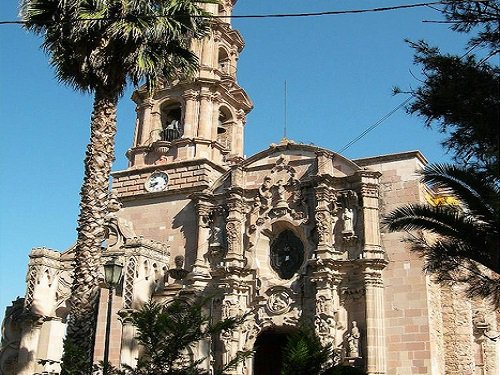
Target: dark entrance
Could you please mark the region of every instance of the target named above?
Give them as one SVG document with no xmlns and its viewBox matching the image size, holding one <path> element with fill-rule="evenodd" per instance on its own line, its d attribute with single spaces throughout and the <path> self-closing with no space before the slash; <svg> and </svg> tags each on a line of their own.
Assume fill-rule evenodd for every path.
<svg viewBox="0 0 500 375">
<path fill-rule="evenodd" d="M 278 330 L 268 330 L 259 334 L 255 343 L 254 368 L 254 375 L 280 375 L 282 364 L 282 348 L 286 345 L 288 334 L 286 331 Z"/>
</svg>

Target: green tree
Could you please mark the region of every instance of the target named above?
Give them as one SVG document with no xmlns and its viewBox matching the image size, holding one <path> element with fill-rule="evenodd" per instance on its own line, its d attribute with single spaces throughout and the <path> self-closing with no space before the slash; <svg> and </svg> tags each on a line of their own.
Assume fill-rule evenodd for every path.
<svg viewBox="0 0 500 375">
<path fill-rule="evenodd" d="M 437 190 L 438 194 L 453 196 L 458 205 L 430 205 L 422 204 L 408 205 L 397 209 L 385 217 L 384 222 L 390 231 L 417 231 L 410 240 L 413 248 L 424 256 L 425 269 L 433 274 L 442 282 L 464 282 L 469 296 L 480 296 L 491 299 L 494 306 L 500 307 L 499 250 L 499 194 L 500 180 L 499 165 L 500 83 L 499 68 L 488 61 L 500 52 L 500 1 L 466 1 L 452 0 L 443 4 L 442 12 L 453 30 L 471 34 L 466 53 L 462 55 L 442 54 L 439 50 L 423 41 L 409 44 L 415 49 L 415 63 L 422 66 L 423 80 L 418 88 L 409 92 L 415 98 L 408 108 L 408 112 L 423 117 L 428 128 L 437 125 L 440 132 L 444 134 L 443 146 L 451 153 L 457 166 L 447 165 L 432 165 L 425 168 L 421 180 Z M 484 58 L 479 58 L 471 52 L 477 49 L 483 49 Z"/>
<path fill-rule="evenodd" d="M 209 29 L 205 14 L 198 4 L 209 0 L 21 0 L 21 16 L 27 29 L 43 37 L 42 47 L 50 57 L 50 62 L 58 79 L 76 90 L 93 94 L 94 101 L 90 127 L 90 139 L 84 163 L 84 179 L 80 194 L 81 198 L 77 232 L 78 236 L 75 256 L 70 318 L 66 340 L 72 350 L 82 354 L 87 364 L 91 363 L 95 323 L 95 315 L 98 292 L 98 279 L 104 219 L 107 212 L 107 201 L 111 166 L 114 159 L 114 141 L 116 130 L 116 105 L 128 84 L 138 85 L 144 82 L 151 91 L 160 79 L 168 80 L 195 72 L 197 68 L 197 58 L 190 50 L 190 39 L 203 38 Z"/>
<path fill-rule="evenodd" d="M 410 238 L 414 250 L 421 253 L 425 260 L 425 269 L 435 275 L 439 282 L 461 282 L 466 283 L 469 296 L 479 296 L 490 299 L 496 308 L 500 308 L 500 253 L 499 249 L 500 205 L 500 190 L 497 183 L 482 179 L 482 174 L 474 169 L 449 165 L 429 165 L 422 172 L 422 181 L 427 184 L 439 194 L 454 197 L 457 201 L 457 205 L 448 205 L 411 204 L 396 209 L 384 218 L 384 222 L 390 231 L 426 231 L 434 236 L 418 233 Z M 494 273 L 485 272 L 484 266 Z"/>
<path fill-rule="evenodd" d="M 483 1 L 472 1 L 452 0 L 444 3 L 442 12 L 446 20 L 456 32 L 472 33 L 465 54 L 456 55 L 450 54 L 442 54 L 437 47 L 432 47 L 426 41 L 408 42 L 415 51 L 414 63 L 422 67 L 423 79 L 419 87 L 408 92 L 415 98 L 408 108 L 408 112 L 422 117 L 427 127 L 437 126 L 438 130 L 444 134 L 443 146 L 452 153 L 455 162 L 464 165 L 471 165 L 485 173 L 483 178 L 499 177 L 500 78 L 498 65 L 489 63 L 492 57 L 500 53 L 500 1 L 495 0 Z M 472 51 L 482 50 L 482 58 L 477 57 Z M 403 91 L 396 87 L 395 93 Z"/>
<path fill-rule="evenodd" d="M 283 349 L 283 361 L 281 375 L 300 375 L 304 374 L 317 375 L 322 374 L 328 366 L 329 362 L 333 360 L 333 351 L 331 345 L 324 346 L 315 332 L 313 328 L 306 325 L 301 325 L 296 330 L 289 334 L 287 341 Z"/>
<path fill-rule="evenodd" d="M 415 97 L 408 109 L 409 113 L 420 115 L 425 121 L 425 126 L 432 127 L 437 124 L 439 131 L 445 135 L 442 145 L 453 154 L 455 162 L 465 165 L 470 165 L 484 172 L 485 177 L 499 177 L 500 109 L 500 70 L 486 63 L 479 63 L 474 55 L 466 56 L 442 55 L 438 48 L 429 46 L 426 42 L 421 41 L 417 43 L 410 43 L 415 50 L 415 62 L 422 66 L 425 78 L 422 85 L 410 93 Z"/>
<path fill-rule="evenodd" d="M 215 340 L 221 333 L 237 328 L 247 316 L 226 319 L 214 322 L 211 316 L 205 312 L 207 308 L 208 299 L 191 302 L 180 299 L 176 299 L 164 306 L 154 302 L 148 302 L 142 309 L 132 313 L 130 318 L 138 333 L 136 337 L 142 349 L 142 354 L 135 369 L 127 366 L 121 373 L 125 375 L 209 375 L 209 371 L 200 369 L 200 365 L 204 362 L 205 358 L 194 360 L 190 359 L 188 349 L 202 340 Z M 253 353 L 240 351 L 224 368 L 215 370 L 214 374 L 221 374 L 228 369 L 234 367 Z"/>
<path fill-rule="evenodd" d="M 313 328 L 306 324 L 300 324 L 296 330 L 289 334 L 287 341 L 283 349 L 283 359 L 281 375 L 363 375 L 366 373 L 356 367 L 338 365 L 330 366 L 337 361 L 337 355 L 333 350 L 332 345 L 323 345 L 320 339 Z"/>
</svg>

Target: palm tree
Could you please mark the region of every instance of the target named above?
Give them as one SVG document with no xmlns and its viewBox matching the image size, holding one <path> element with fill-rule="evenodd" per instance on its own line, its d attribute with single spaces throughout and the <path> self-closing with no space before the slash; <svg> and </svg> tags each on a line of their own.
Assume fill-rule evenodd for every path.
<svg viewBox="0 0 500 375">
<path fill-rule="evenodd" d="M 478 296 L 489 298 L 496 308 L 500 307 L 500 271 L 499 230 L 500 196 L 499 181 L 497 177 L 485 178 L 484 174 L 470 167 L 437 164 L 427 166 L 422 172 L 422 181 L 443 196 L 453 197 L 457 204 L 412 204 L 401 207 L 388 214 L 383 220 L 390 231 L 422 231 L 432 234 L 430 236 L 423 233 L 411 234 L 412 248 L 423 255 L 425 262 L 425 270 L 434 274 L 439 282 L 464 282 L 469 296 Z"/>
<path fill-rule="evenodd" d="M 68 328 L 67 341 L 74 351 L 83 355 L 87 364 L 91 363 L 94 332 L 96 304 L 99 290 L 97 285 L 104 220 L 107 210 L 107 201 L 111 166 L 114 159 L 114 139 L 116 131 L 116 109 L 118 100 L 128 84 L 138 85 L 144 82 L 152 92 L 160 78 L 167 80 L 194 73 L 197 68 L 197 58 L 190 50 L 190 39 L 204 37 L 210 28 L 204 11 L 198 3 L 208 3 L 212 0 L 22 0 L 21 15 L 27 29 L 44 38 L 42 48 L 47 52 L 58 79 L 79 91 L 92 93 L 94 97 L 90 141 L 86 151 L 84 179 L 80 194 L 81 198 L 71 303 L 72 309 Z"/>
</svg>

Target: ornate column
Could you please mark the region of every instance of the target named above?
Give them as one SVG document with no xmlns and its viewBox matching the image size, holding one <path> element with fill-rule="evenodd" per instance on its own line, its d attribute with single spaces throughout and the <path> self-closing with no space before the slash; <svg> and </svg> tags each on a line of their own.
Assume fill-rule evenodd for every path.
<svg viewBox="0 0 500 375">
<path fill-rule="evenodd" d="M 314 323 L 316 331 L 323 345 L 331 344 L 334 349 L 340 344 L 336 341 L 336 335 L 338 319 L 339 301 L 340 301 L 337 288 L 341 280 L 341 276 L 338 271 L 334 269 L 332 261 L 323 262 L 318 260 L 314 265 L 315 269 L 312 274 L 311 280 L 315 285 L 316 290 L 315 301 L 315 314 Z"/>
<path fill-rule="evenodd" d="M 379 177 L 382 175 L 378 172 L 362 171 L 359 172 L 360 178 L 360 189 L 362 201 L 363 233 L 364 242 L 363 245 L 363 258 L 380 259 L 384 259 L 384 253 L 381 245 L 379 207 Z"/>
<path fill-rule="evenodd" d="M 367 370 L 369 375 L 385 375 L 387 370 L 386 367 L 386 352 L 385 337 L 384 314 L 384 295 L 382 275 L 382 271 L 387 264 L 386 260 L 363 260 L 363 278 L 365 290 L 366 306 L 366 337 L 367 359 Z"/>
<path fill-rule="evenodd" d="M 228 251 L 225 260 L 226 266 L 235 267 L 243 267 L 247 263 L 243 253 L 244 251 L 243 245 L 244 223 L 244 212 L 243 192 L 240 186 L 241 186 L 243 176 L 241 167 L 237 166 L 233 166 L 231 172 L 231 187 L 228 191 L 227 206 L 228 204 L 228 214 L 226 227 L 227 237 L 227 243 Z"/>
<path fill-rule="evenodd" d="M 35 373 L 38 356 L 37 355 L 39 341 L 41 330 L 44 320 L 43 316 L 33 314 L 28 312 L 23 317 L 24 322 L 23 327 L 22 334 L 19 346 L 18 367 L 18 375 L 32 375 Z"/>
<path fill-rule="evenodd" d="M 322 178 L 315 188 L 316 207 L 315 212 L 315 219 L 318 238 L 318 244 L 316 252 L 318 259 L 331 259 L 334 253 L 333 244 L 333 233 L 332 210 L 332 206 L 331 206 L 333 199 L 327 178 Z"/>
</svg>

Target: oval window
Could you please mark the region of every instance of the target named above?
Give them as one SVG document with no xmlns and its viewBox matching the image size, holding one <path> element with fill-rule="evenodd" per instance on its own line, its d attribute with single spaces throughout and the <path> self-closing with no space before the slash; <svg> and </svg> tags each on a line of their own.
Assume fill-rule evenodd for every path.
<svg viewBox="0 0 500 375">
<path fill-rule="evenodd" d="M 271 267 L 282 279 L 291 279 L 301 266 L 304 260 L 304 247 L 300 239 L 290 230 L 285 230 L 279 234 L 277 238 L 272 242 L 270 251 Z"/>
</svg>

